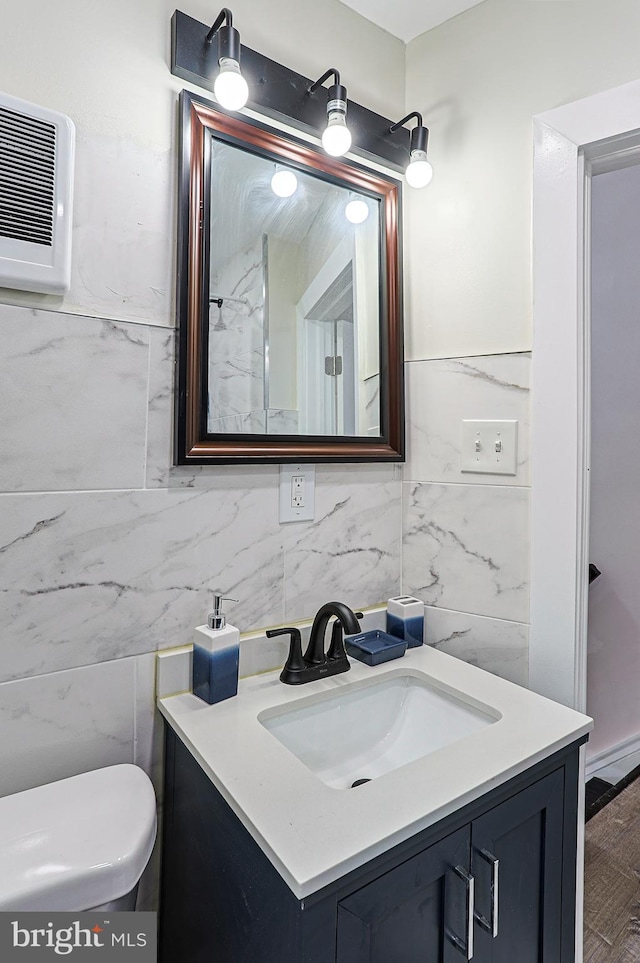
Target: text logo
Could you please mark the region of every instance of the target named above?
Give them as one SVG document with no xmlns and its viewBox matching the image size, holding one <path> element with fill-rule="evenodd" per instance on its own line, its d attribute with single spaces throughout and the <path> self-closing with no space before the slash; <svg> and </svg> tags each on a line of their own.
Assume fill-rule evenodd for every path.
<svg viewBox="0 0 640 963">
<path fill-rule="evenodd" d="M 157 923 L 156 913 L 117 912 L 106 916 L 98 912 L 77 914 L 27 912 L 23 913 L 0 913 L 0 960 L 4 963 L 37 963 L 62 957 L 71 958 L 72 963 L 124 961 L 130 960 L 136 963 L 156 963 Z"/>
</svg>

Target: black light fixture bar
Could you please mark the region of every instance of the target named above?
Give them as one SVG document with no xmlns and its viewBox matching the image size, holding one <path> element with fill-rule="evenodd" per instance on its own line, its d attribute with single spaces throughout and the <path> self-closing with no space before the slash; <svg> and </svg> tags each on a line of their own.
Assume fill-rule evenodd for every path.
<svg viewBox="0 0 640 963">
<path fill-rule="evenodd" d="M 338 99 L 346 100 L 346 87 L 341 84 L 339 71 L 335 68 L 329 68 L 324 72 L 320 78 L 310 85 L 308 89 L 309 94 L 313 94 L 332 74 L 334 78 L 334 87 L 339 88 L 339 92 L 342 94 Z"/>
<path fill-rule="evenodd" d="M 223 7 L 206 36 L 205 41 L 208 45 L 212 43 L 217 33 L 218 47 L 218 58 L 228 58 L 239 62 L 241 53 L 241 44 L 239 31 L 233 27 L 233 17 L 231 11 L 227 8 Z"/>
<path fill-rule="evenodd" d="M 319 137 L 326 124 L 327 98 L 318 88 L 331 74 L 335 74 L 336 84 L 340 83 L 339 73 L 332 67 L 319 81 L 313 81 L 241 44 L 242 71 L 249 85 L 248 107 Z M 171 72 L 181 79 L 212 91 L 218 70 L 219 51 L 217 41 L 220 31 L 176 10 L 171 20 Z M 382 162 L 392 169 L 401 172 L 405 171 L 411 139 L 411 132 L 349 99 L 349 126 L 353 139 L 351 153 Z M 224 8 L 218 18 L 231 13 Z"/>
<path fill-rule="evenodd" d="M 410 153 L 416 150 L 427 152 L 429 131 L 424 125 L 421 113 L 417 111 L 413 111 L 396 123 L 391 125 L 389 129 L 390 134 L 394 133 L 409 121 L 415 118 L 417 121 L 417 126 L 411 130 Z"/>
</svg>

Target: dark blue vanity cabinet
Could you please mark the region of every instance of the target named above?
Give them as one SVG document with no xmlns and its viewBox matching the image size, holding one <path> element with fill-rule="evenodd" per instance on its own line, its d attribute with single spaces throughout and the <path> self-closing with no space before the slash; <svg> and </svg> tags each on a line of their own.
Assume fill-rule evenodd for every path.
<svg viewBox="0 0 640 963">
<path fill-rule="evenodd" d="M 160 915 L 160 963 L 460 963 L 469 957 L 479 963 L 574 963 L 578 746 L 577 742 L 303 900 L 298 900 L 174 732 L 167 725 L 162 885 Z M 282 806 L 295 806 L 282 786 Z M 473 917 L 469 927 L 470 887 L 473 891 Z"/>
<path fill-rule="evenodd" d="M 573 963 L 573 940 L 567 932 L 566 953 L 562 953 L 562 926 L 574 918 L 574 892 L 565 893 L 568 904 L 563 901 L 563 839 L 565 767 L 539 780 L 406 861 L 338 903 L 337 963 L 416 963 L 427 960 L 456 963 L 467 958 L 488 963 Z M 475 915 L 473 933 L 468 928 L 468 888 L 473 884 L 455 871 L 458 866 L 473 878 Z"/>
</svg>

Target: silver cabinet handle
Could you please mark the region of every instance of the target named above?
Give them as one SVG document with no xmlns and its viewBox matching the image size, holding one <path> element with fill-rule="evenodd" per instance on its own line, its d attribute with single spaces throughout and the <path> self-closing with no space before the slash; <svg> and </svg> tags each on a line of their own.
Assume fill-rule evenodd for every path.
<svg viewBox="0 0 640 963">
<path fill-rule="evenodd" d="M 466 943 L 453 933 L 449 934 L 451 939 L 454 944 L 465 956 L 468 962 L 472 959 L 474 950 L 474 933 L 473 929 L 474 921 L 474 898 L 475 882 L 474 877 L 467 872 L 462 866 L 455 866 L 453 872 L 465 882 L 467 898 L 466 929 Z"/>
<path fill-rule="evenodd" d="M 475 913 L 475 917 L 481 926 L 495 939 L 498 933 L 499 891 L 499 859 L 485 849 L 477 849 L 477 854 L 491 866 L 491 915 L 489 920 L 478 912 Z"/>
</svg>

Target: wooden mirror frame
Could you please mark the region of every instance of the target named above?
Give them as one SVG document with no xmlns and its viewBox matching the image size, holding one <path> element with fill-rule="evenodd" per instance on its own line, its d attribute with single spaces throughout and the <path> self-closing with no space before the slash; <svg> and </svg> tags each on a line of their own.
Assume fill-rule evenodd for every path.
<svg viewBox="0 0 640 963">
<path fill-rule="evenodd" d="M 247 117 L 222 113 L 215 105 L 185 90 L 180 95 L 180 145 L 177 278 L 177 314 L 178 336 L 175 449 L 175 464 L 285 463 L 303 461 L 311 463 L 404 461 L 404 391 L 401 256 L 401 182 L 348 160 L 332 158 L 310 144 Z M 301 170 L 321 171 L 330 181 L 380 199 L 380 435 L 372 438 L 365 436 L 214 434 L 207 432 L 207 382 L 209 294 L 209 210 L 211 174 L 210 137 L 211 132 L 233 144 Z"/>
</svg>

